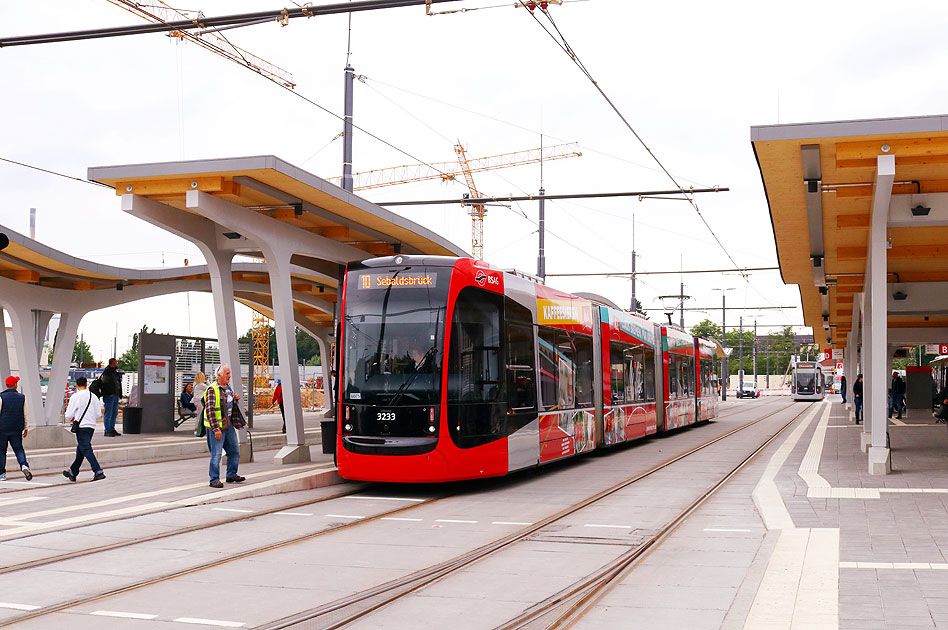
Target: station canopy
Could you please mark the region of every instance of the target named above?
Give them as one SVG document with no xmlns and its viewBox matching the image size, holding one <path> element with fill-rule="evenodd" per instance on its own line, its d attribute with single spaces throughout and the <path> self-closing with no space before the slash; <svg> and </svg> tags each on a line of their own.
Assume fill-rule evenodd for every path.
<svg viewBox="0 0 948 630">
<path fill-rule="evenodd" d="M 948 310 L 900 308 L 899 285 L 948 282 L 948 116 L 928 116 L 751 127 L 751 138 L 768 201 L 782 278 L 786 283 L 799 285 L 806 325 L 811 327 L 819 344 L 844 345 L 853 324 L 853 296 L 863 291 L 870 221 L 878 155 L 894 155 L 896 169 L 887 221 L 888 328 L 948 328 Z M 930 291 L 941 291 L 942 285 L 930 285 Z"/>
</svg>

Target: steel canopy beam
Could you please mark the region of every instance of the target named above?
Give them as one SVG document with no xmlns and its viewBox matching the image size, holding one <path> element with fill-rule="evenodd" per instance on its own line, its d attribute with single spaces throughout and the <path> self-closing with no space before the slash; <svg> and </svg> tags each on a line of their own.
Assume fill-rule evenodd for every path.
<svg viewBox="0 0 948 630">
<path fill-rule="evenodd" d="M 519 201 L 529 201 L 542 199 L 553 200 L 622 197 L 637 197 L 650 198 L 654 197 L 664 199 L 686 201 L 680 190 L 664 190 L 662 191 L 650 191 L 603 193 L 584 193 L 576 194 L 505 196 L 459 199 L 425 200 L 382 202 L 373 202 L 377 205 L 382 206 L 433 205 L 443 204 L 484 205 L 493 203 Z M 691 189 L 685 190 L 686 194 L 728 192 L 729 187 L 712 187 L 714 188 Z M 669 197 L 669 195 L 678 195 L 678 197 Z"/>
</svg>

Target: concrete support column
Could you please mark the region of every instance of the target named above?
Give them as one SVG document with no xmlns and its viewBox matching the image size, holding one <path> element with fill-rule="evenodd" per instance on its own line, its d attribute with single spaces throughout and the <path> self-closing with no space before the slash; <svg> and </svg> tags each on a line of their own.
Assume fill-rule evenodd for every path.
<svg viewBox="0 0 948 630">
<path fill-rule="evenodd" d="M 9 351 L 6 332 L 4 313 L 4 309 L 0 307 L 0 381 L 12 374 Z"/>
<path fill-rule="evenodd" d="M 39 376 L 39 356 L 35 343 L 35 325 L 34 312 L 27 303 L 7 304 L 7 308 L 11 318 L 20 379 L 19 390 L 26 398 L 26 410 L 29 433 L 24 444 L 31 448 L 59 447 L 74 443 L 72 436 L 57 423 L 50 424 L 44 408 Z M 61 400 L 57 402 L 51 399 L 50 404 L 56 406 L 61 405 Z M 71 359 L 72 348 L 69 347 L 68 354 Z M 74 342 L 75 334 L 68 341 Z"/>
<path fill-rule="evenodd" d="M 45 425 L 59 425 L 63 392 L 65 392 L 72 355 L 72 345 L 77 335 L 79 323 L 85 312 L 62 312 L 60 318 L 60 322 L 57 337 L 60 347 L 53 355 L 52 368 L 47 389 L 47 403 L 45 413 Z"/>
<path fill-rule="evenodd" d="M 316 335 L 315 338 L 319 347 L 322 366 L 323 380 L 324 405 L 330 411 L 334 408 L 335 396 L 335 392 L 332 386 L 330 349 L 332 342 L 332 334 L 328 329 L 326 331 Z"/>
<path fill-rule="evenodd" d="M 277 252 L 267 247 L 264 252 L 269 273 L 280 373 L 283 385 L 287 432 L 287 443 L 275 456 L 275 463 L 296 463 L 310 460 L 309 450 L 305 443 L 305 439 L 300 390 L 299 363 L 296 342 L 295 322 L 290 271 L 290 254 Z"/>
<path fill-rule="evenodd" d="M 866 299 L 870 306 L 868 318 L 873 334 L 870 339 L 872 350 L 872 363 L 867 366 L 872 375 L 872 384 L 867 401 L 871 409 L 872 435 L 869 453 L 869 474 L 886 474 L 891 472 L 891 459 L 887 437 L 887 362 L 882 360 L 887 344 L 887 294 L 886 289 L 887 267 L 887 239 L 886 232 L 890 200 L 895 173 L 895 155 L 878 155 L 870 228 L 868 254 L 870 273 L 866 275 L 865 285 L 869 288 Z"/>
<path fill-rule="evenodd" d="M 860 437 L 860 444 L 862 452 L 867 453 L 871 442 L 871 433 L 870 410 L 868 404 L 868 395 L 871 389 L 872 373 L 871 368 L 873 356 L 873 349 L 870 341 L 872 333 L 871 318 L 871 305 L 868 299 L 868 283 L 863 293 L 859 295 L 863 305 L 862 311 L 863 319 L 861 329 L 861 361 L 860 370 L 864 377 L 863 386 L 864 391 L 863 400 L 863 431 Z"/>
<path fill-rule="evenodd" d="M 37 357 L 41 357 L 46 335 L 49 323 L 54 313 L 46 310 L 34 310 L 33 313 L 35 341 L 34 341 L 37 352 Z"/>
</svg>

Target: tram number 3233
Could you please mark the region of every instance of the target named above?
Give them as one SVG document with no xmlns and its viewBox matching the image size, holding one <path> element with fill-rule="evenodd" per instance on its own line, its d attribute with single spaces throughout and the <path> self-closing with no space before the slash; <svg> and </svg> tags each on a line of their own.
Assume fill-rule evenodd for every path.
<svg viewBox="0 0 948 630">
<path fill-rule="evenodd" d="M 389 411 L 383 412 L 377 412 L 377 416 L 376 420 L 380 422 L 394 422 L 396 419 L 396 413 Z"/>
</svg>

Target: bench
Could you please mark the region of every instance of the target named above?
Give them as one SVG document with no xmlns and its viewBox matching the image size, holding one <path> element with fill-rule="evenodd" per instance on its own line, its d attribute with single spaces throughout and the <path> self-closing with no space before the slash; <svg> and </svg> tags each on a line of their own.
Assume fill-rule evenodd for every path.
<svg viewBox="0 0 948 630">
<path fill-rule="evenodd" d="M 198 416 L 197 412 L 193 411 L 182 405 L 182 404 L 179 398 L 176 405 L 178 418 L 174 422 L 174 427 L 178 428 L 187 421 L 195 418 Z"/>
</svg>

